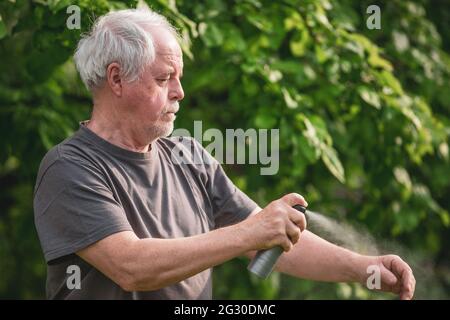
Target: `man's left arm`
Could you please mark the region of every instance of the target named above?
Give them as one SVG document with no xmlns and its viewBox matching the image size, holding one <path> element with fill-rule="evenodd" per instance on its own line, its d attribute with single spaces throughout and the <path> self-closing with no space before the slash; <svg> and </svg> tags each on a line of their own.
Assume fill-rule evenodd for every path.
<svg viewBox="0 0 450 320">
<path fill-rule="evenodd" d="M 411 268 L 399 257 L 395 255 L 375 256 L 368 256 L 359 254 L 333 244 L 321 238 L 306 229 L 301 235 L 299 240 L 289 252 L 285 252 L 280 258 L 275 268 L 277 271 L 282 272 L 295 277 L 318 281 L 335 282 L 358 282 L 365 285 L 368 278 L 372 273 L 368 273 L 368 266 L 376 266 L 375 269 L 380 271 L 380 288 L 377 289 L 398 294 L 401 299 L 412 299 L 415 288 L 415 280 Z M 247 256 L 252 259 L 257 252 L 248 252 Z M 253 211 L 251 215 L 256 214 L 262 209 L 258 208 Z"/>
</svg>

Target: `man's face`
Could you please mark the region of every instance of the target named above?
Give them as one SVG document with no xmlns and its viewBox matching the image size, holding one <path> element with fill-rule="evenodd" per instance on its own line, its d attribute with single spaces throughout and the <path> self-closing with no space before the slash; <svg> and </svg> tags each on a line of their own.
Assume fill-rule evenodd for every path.
<svg viewBox="0 0 450 320">
<path fill-rule="evenodd" d="M 183 70 L 183 64 L 181 48 L 172 34 L 164 29 L 160 28 L 152 33 L 156 49 L 156 58 L 153 64 L 147 67 L 139 80 L 132 83 L 125 83 L 123 86 L 123 98 L 129 111 L 127 115 L 133 123 L 135 129 L 147 135 L 153 139 L 164 136 L 168 136 L 173 130 L 175 115 L 179 108 L 178 101 L 183 100 L 184 94 L 180 81 Z"/>
</svg>

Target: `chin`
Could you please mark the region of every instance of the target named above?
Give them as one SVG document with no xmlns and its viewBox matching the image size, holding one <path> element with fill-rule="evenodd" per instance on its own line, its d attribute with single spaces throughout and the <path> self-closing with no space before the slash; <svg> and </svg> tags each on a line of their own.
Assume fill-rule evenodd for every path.
<svg viewBox="0 0 450 320">
<path fill-rule="evenodd" d="M 165 137 L 166 137 L 170 136 L 174 129 L 174 126 L 172 122 L 171 124 L 167 126 L 165 131 L 162 136 Z"/>
<path fill-rule="evenodd" d="M 174 125 L 173 122 L 169 122 L 171 123 L 166 123 L 157 125 L 150 128 L 150 134 L 153 139 L 159 138 L 162 137 L 168 137 L 172 133 L 174 129 Z"/>
</svg>

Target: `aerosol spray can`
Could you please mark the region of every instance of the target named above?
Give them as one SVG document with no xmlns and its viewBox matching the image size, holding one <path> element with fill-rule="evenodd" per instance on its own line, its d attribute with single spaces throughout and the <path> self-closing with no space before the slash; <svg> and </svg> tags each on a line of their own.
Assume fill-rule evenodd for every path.
<svg viewBox="0 0 450 320">
<path fill-rule="evenodd" d="M 281 246 L 277 246 L 270 249 L 258 251 L 253 259 L 248 266 L 248 270 L 261 278 L 266 279 L 270 275 L 274 268 L 278 259 L 284 251 Z M 306 208 L 300 205 L 296 205 L 292 207 L 303 213 L 306 214 Z"/>
</svg>

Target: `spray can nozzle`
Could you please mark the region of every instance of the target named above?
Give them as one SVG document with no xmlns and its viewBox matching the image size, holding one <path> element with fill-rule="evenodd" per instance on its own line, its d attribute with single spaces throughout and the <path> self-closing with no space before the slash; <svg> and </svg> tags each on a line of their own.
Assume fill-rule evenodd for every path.
<svg viewBox="0 0 450 320">
<path fill-rule="evenodd" d="M 266 250 L 259 250 L 253 259 L 248 266 L 248 270 L 261 278 L 266 279 L 270 274 L 273 270 L 278 259 L 284 251 L 281 246 L 277 246 Z M 300 205 L 296 205 L 292 207 L 303 213 L 306 214 L 306 208 Z"/>
</svg>

